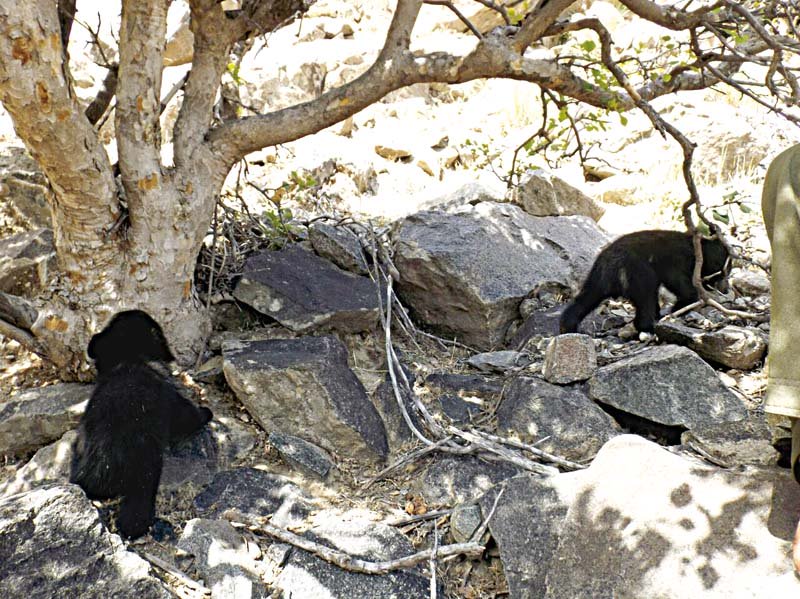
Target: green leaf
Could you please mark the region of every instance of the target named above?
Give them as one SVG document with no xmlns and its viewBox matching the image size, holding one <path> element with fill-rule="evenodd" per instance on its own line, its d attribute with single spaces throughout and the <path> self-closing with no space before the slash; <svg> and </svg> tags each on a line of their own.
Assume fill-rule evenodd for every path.
<svg viewBox="0 0 800 599">
<path fill-rule="evenodd" d="M 581 48 L 588 53 L 593 51 L 596 47 L 596 43 L 592 40 L 587 40 L 580 44 Z"/>
<path fill-rule="evenodd" d="M 628 122 L 628 119 L 622 114 L 619 115 L 620 119 L 620 123 L 624 126 L 627 126 Z"/>
<path fill-rule="evenodd" d="M 712 212 L 714 219 L 725 224 L 729 224 L 729 216 L 726 214 L 716 209 L 715 208 Z"/>
</svg>

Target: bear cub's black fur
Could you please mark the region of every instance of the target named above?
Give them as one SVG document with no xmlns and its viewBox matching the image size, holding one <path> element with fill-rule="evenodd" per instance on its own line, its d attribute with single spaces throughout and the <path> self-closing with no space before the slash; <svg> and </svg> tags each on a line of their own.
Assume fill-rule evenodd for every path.
<svg viewBox="0 0 800 599">
<path fill-rule="evenodd" d="M 134 538 L 143 535 L 155 520 L 155 500 L 161 474 L 163 453 L 167 446 L 186 438 L 200 429 L 213 418 L 210 409 L 196 406 L 184 396 L 170 379 L 164 363 L 175 360 L 161 328 L 145 311 L 132 310 L 118 313 L 101 332 L 93 336 L 88 347 L 88 356 L 95 361 L 98 374 L 95 388 L 80 423 L 73 453 L 70 481 L 81 486 L 91 499 L 105 499 L 122 496 L 116 527 L 123 536 Z"/>
<path fill-rule="evenodd" d="M 562 333 L 576 332 L 581 321 L 606 298 L 622 297 L 632 301 L 636 311 L 634 325 L 638 332 L 654 332 L 655 323 L 659 317 L 658 289 L 661 284 L 676 296 L 677 300 L 672 310 L 677 310 L 696 301 L 698 297 L 692 281 L 695 260 L 691 234 L 682 232 L 663 230 L 649 230 L 623 235 L 604 248 L 597 257 L 579 293 L 563 312 L 560 319 L 560 328 Z M 723 284 L 729 254 L 719 239 L 702 239 L 701 243 L 703 255 L 702 277 L 712 277 L 706 282 Z"/>
</svg>

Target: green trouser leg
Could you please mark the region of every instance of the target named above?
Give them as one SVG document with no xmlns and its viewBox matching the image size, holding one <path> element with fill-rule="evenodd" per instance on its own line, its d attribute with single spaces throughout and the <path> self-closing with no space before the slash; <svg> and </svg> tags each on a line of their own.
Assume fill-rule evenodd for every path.
<svg viewBox="0 0 800 599">
<path fill-rule="evenodd" d="M 792 435 L 792 466 L 799 481 L 797 459 L 800 454 L 800 427 L 797 420 L 800 416 L 800 145 L 796 145 L 780 154 L 770 165 L 765 179 L 762 198 L 763 215 L 772 250 L 771 271 L 771 320 L 768 365 L 768 380 L 765 407 L 766 412 L 793 418 Z"/>
</svg>

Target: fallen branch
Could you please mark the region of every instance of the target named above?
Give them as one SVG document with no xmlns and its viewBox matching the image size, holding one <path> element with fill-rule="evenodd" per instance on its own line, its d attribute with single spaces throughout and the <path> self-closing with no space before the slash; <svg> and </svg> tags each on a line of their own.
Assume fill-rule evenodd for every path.
<svg viewBox="0 0 800 599">
<path fill-rule="evenodd" d="M 560 473 L 558 469 L 551 466 L 547 466 L 531 460 L 496 443 L 471 432 L 462 431 L 450 425 L 447 430 L 452 434 L 465 440 L 473 447 L 478 448 L 501 457 L 505 460 L 525 470 L 545 475 L 552 475 Z"/>
<path fill-rule="evenodd" d="M 398 559 L 374 562 L 354 557 L 340 550 L 332 549 L 291 532 L 273 525 L 264 519 L 250 516 L 229 509 L 222 516 L 234 524 L 244 525 L 256 534 L 264 534 L 311 553 L 325 561 L 348 571 L 374 575 L 385 574 L 392 571 L 411 568 L 423 562 L 429 562 L 434 554 L 439 558 L 445 558 L 460 555 L 477 558 L 483 554 L 485 547 L 479 543 L 471 542 L 450 544 L 433 549 L 424 550 Z"/>
<path fill-rule="evenodd" d="M 189 577 L 171 564 L 152 554 L 142 551 L 137 551 L 138 554 L 153 565 L 167 573 L 178 580 L 182 584 L 192 589 L 205 595 L 211 595 L 211 590 Z"/>
<path fill-rule="evenodd" d="M 566 459 L 538 448 L 533 445 L 524 443 L 513 439 L 502 437 L 472 428 L 470 432 L 492 441 L 526 451 L 540 458 L 562 467 L 567 470 L 579 470 L 587 468 L 587 466 Z"/>
</svg>

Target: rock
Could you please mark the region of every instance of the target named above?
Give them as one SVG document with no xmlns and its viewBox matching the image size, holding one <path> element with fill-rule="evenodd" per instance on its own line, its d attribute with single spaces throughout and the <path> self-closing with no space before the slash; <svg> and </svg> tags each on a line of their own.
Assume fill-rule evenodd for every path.
<svg viewBox="0 0 800 599">
<path fill-rule="evenodd" d="M 269 442 L 276 449 L 287 464 L 321 480 L 326 480 L 335 466 L 330 457 L 320 448 L 298 437 L 287 435 L 277 432 L 272 432 L 269 436 Z"/>
<path fill-rule="evenodd" d="M 548 571 L 546 593 L 528 595 L 548 599 L 574 599 L 578 597 L 619 597 L 732 598 L 790 597 L 800 593 L 800 583 L 794 575 L 789 553 L 800 503 L 800 489 L 787 470 L 750 468 L 741 473 L 726 471 L 674 453 L 634 435 L 622 435 L 606 444 L 588 469 L 581 473 L 575 501 L 571 503 Z M 528 560 L 531 567 L 542 560 L 523 551 L 517 557 Z"/>
<path fill-rule="evenodd" d="M 390 377 L 388 372 L 385 379 L 376 389 L 373 402 L 384 424 L 386 430 L 389 449 L 392 454 L 398 454 L 404 445 L 416 438 L 406 422 L 398 404 Z M 406 393 L 402 392 L 403 385 L 397 384 L 401 392 L 406 410 L 413 424 L 419 431 L 423 431 L 423 425 L 413 404 L 413 399 Z M 409 370 L 404 368 L 406 376 L 413 386 L 415 378 Z M 395 375 L 400 378 L 399 371 Z"/>
<path fill-rule="evenodd" d="M 455 542 L 459 543 L 469 541 L 475 533 L 483 521 L 480 508 L 477 504 L 461 504 L 455 507 L 450 519 L 450 532 Z"/>
<path fill-rule="evenodd" d="M 413 484 L 414 491 L 423 497 L 428 506 L 447 506 L 474 501 L 494 485 L 519 473 L 519 469 L 505 462 L 487 462 L 473 456 L 447 456 L 435 460 L 425 469 L 422 475 L 416 478 Z"/>
<path fill-rule="evenodd" d="M 295 332 L 308 332 L 314 330 L 336 330 L 344 332 L 356 332 L 372 329 L 378 322 L 378 295 L 370 279 L 350 274 L 297 245 L 290 245 L 279 251 L 265 251 L 252 255 L 245 263 L 243 275 L 233 291 L 236 299 L 271 317 Z"/>
<path fill-rule="evenodd" d="M 223 359 L 221 355 L 216 355 L 206 361 L 193 373 L 192 377 L 195 381 L 213 384 L 219 384 L 224 382 Z"/>
<path fill-rule="evenodd" d="M 380 145 L 376 145 L 374 149 L 376 154 L 390 161 L 406 161 L 410 160 L 414 157 L 411 152 L 407 150 L 398 148 L 393 148 Z"/>
<path fill-rule="evenodd" d="M 0 454 L 16 454 L 39 448 L 59 438 L 67 431 L 77 426 L 94 386 L 75 383 L 62 383 L 30 390 L 10 397 L 0 404 Z"/>
<path fill-rule="evenodd" d="M 466 423 L 471 422 L 472 418 L 483 411 L 488 402 L 493 402 L 500 398 L 503 388 L 503 381 L 482 375 L 473 375 L 442 373 L 435 373 L 428 376 L 425 380 L 425 385 L 431 393 L 438 396 L 438 400 L 445 415 L 456 423 Z"/>
<path fill-rule="evenodd" d="M 53 483 L 67 483 L 69 479 L 73 450 L 73 445 L 78 433 L 74 430 L 69 430 L 59 440 L 38 450 L 28 462 L 17 470 L 13 477 L 0 484 L 0 498 L 9 496 L 29 491 L 33 488 Z"/>
<path fill-rule="evenodd" d="M 521 351 L 530 339 L 539 336 L 555 336 L 560 334 L 560 316 L 565 306 L 558 306 L 542 311 L 534 311 L 527 317 L 521 326 L 517 329 L 513 333 L 508 341 L 508 346 Z"/>
<path fill-rule="evenodd" d="M 179 444 L 169 448 L 165 454 L 159 489 L 163 491 L 177 491 L 190 483 L 199 488 L 209 483 L 217 472 L 225 469 L 252 450 L 258 441 L 256 436 L 236 419 L 225 415 L 215 409 L 215 417 L 207 426 Z"/>
<path fill-rule="evenodd" d="M 313 498 L 291 482 L 288 478 L 253 468 L 238 468 L 219 472 L 207 488 L 195 497 L 194 504 L 200 514 L 207 518 L 219 518 L 226 510 L 233 509 L 244 514 L 260 517 L 270 516 L 273 524 L 284 527 L 296 526 L 302 523 L 315 507 Z"/>
<path fill-rule="evenodd" d="M 686 346 L 710 362 L 741 370 L 750 370 L 756 367 L 763 359 L 767 349 L 767 345 L 762 335 L 757 330 L 735 326 L 726 326 L 716 331 L 708 332 L 701 329 L 697 329 L 673 322 L 658 322 L 655 329 L 657 335 L 662 342 Z"/>
<path fill-rule="evenodd" d="M 740 293 L 747 295 L 756 297 L 770 294 L 770 279 L 765 275 L 759 272 L 740 269 L 734 269 L 728 277 L 728 281 L 731 286 Z"/>
<path fill-rule="evenodd" d="M 595 221 L 599 220 L 605 212 L 604 208 L 594 200 L 551 173 L 540 169 L 527 171 L 519 185 L 510 192 L 510 201 L 520 207 L 528 213 L 534 216 L 558 216 L 581 215 L 587 216 Z"/>
<path fill-rule="evenodd" d="M 743 464 L 763 465 L 767 466 L 776 464 L 780 455 L 772 444 L 772 430 L 762 418 L 750 417 L 739 421 L 709 424 L 686 432 L 681 436 L 682 443 L 695 447 L 723 463 L 731 466 Z"/>
<path fill-rule="evenodd" d="M 357 235 L 345 226 L 334 226 L 319 222 L 312 224 L 309 228 L 309 239 L 316 253 L 345 270 L 360 275 L 369 275 L 369 270 L 360 241 Z"/>
<path fill-rule="evenodd" d="M 691 350 L 679 346 L 667 345 L 652 348 L 604 367 L 599 368 L 589 382 L 590 395 L 593 399 L 628 413 L 666 426 L 681 426 L 690 429 L 712 423 L 745 419 L 746 409 L 742 403 L 719 379 L 713 369 Z"/>
<path fill-rule="evenodd" d="M 464 399 L 484 399 L 491 400 L 499 398 L 503 390 L 504 383 L 501 379 L 483 375 L 467 374 L 434 373 L 426 376 L 424 384 L 433 392 L 452 394 Z"/>
<path fill-rule="evenodd" d="M 248 543 L 238 531 L 228 521 L 200 519 L 195 518 L 187 522 L 176 547 L 196 557 L 194 564 L 206 587 L 210 589 L 212 599 L 266 599 L 270 594 L 258 574 L 260 567 L 258 561 L 261 552 L 255 543 Z"/>
<path fill-rule="evenodd" d="M 149 599 L 161 598 L 168 599 L 173 596 L 151 572 L 148 563 L 134 553 L 127 551 L 119 536 L 109 533 L 101 522 L 97 511 L 76 485 L 50 485 L 0 500 L 0 597 L 77 597 L 89 599 L 106 599 L 110 597 L 137 597 Z"/>
<path fill-rule="evenodd" d="M 43 288 L 48 282 L 55 267 L 55 250 L 53 242 L 53 232 L 49 229 L 36 229 L 38 230 L 18 234 L 0 240 L 0 291 L 14 295 L 31 296 Z"/>
<path fill-rule="evenodd" d="M 503 351 L 487 352 L 474 355 L 467 359 L 467 363 L 471 366 L 484 372 L 494 372 L 503 373 L 509 370 L 522 368 L 531 363 L 530 359 L 524 354 L 517 351 L 509 350 L 503 350 Z"/>
<path fill-rule="evenodd" d="M 574 461 L 581 461 L 593 457 L 605 442 L 620 433 L 619 428 L 613 419 L 589 399 L 580 388 L 565 388 L 531 377 L 519 377 L 510 382 L 497 411 L 498 429 L 518 437 L 522 442 L 533 443 L 541 449 Z"/>
<path fill-rule="evenodd" d="M 498 546 L 505 576 L 509 586 L 509 594 L 516 599 L 537 599 L 544 596 L 548 587 L 546 578 L 550 569 L 558 565 L 553 563 L 553 557 L 557 550 L 565 516 L 574 499 L 575 488 L 584 476 L 584 470 L 545 478 L 523 473 L 489 490 L 479 501 L 483 517 L 488 516 L 494 506 L 499 490 L 504 489 L 488 527 Z"/>
<path fill-rule="evenodd" d="M 302 550 L 293 549 L 273 585 L 287 597 L 324 597 L 332 599 L 416 599 L 423 599 L 430 596 L 430 581 L 419 573 L 417 568 L 404 571 L 397 571 L 378 576 L 349 572 L 326 562 Z M 398 531 L 391 527 L 337 512 L 331 511 L 314 515 L 314 525 L 303 535 L 319 543 L 368 561 L 380 561 L 404 557 L 415 553 L 411 543 Z"/>
<path fill-rule="evenodd" d="M 583 279 L 606 236 L 586 217 L 532 217 L 513 205 L 483 202 L 474 206 L 465 206 L 452 214 L 436 211 L 419 212 L 404 220 L 395 236 L 396 250 L 395 263 L 400 273 L 397 292 L 419 321 L 437 331 L 481 350 L 491 349 L 503 342 L 510 323 L 519 317 L 519 304 L 533 291 L 554 287 L 564 290 Z"/>
<path fill-rule="evenodd" d="M 452 421 L 457 424 L 462 424 L 471 422 L 473 418 L 481 413 L 484 408 L 484 401 L 478 398 L 462 399 L 461 397 L 450 395 L 441 395 L 438 399 L 443 413 Z"/>
<path fill-rule="evenodd" d="M 264 429 L 302 437 L 332 453 L 369 461 L 384 460 L 389 452 L 384 425 L 361 383 L 348 366 L 346 348 L 335 336 L 243 342 L 228 341 L 223 344 L 224 368 L 226 379 L 239 400 Z"/>
<path fill-rule="evenodd" d="M 10 207 L 16 217 L 31 228 L 52 226 L 50 207 L 48 201 L 48 183 L 38 165 L 29 155 L 24 147 L 4 145 L 0 150 L 0 195 L 6 205 Z"/>
<path fill-rule="evenodd" d="M 544 378 L 551 383 L 566 384 L 589 379 L 594 373 L 597 367 L 596 353 L 593 339 L 586 335 L 574 333 L 560 335 L 551 340 L 546 349 L 543 371 Z"/>
</svg>

